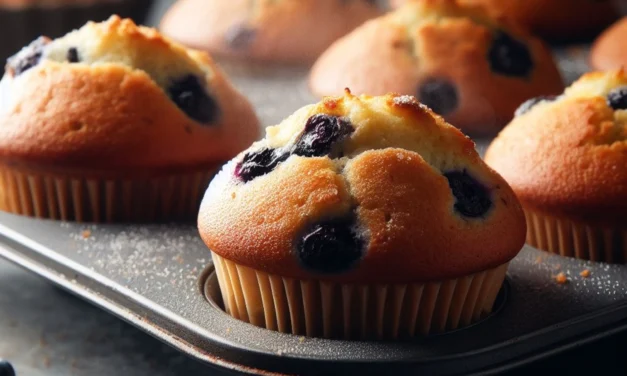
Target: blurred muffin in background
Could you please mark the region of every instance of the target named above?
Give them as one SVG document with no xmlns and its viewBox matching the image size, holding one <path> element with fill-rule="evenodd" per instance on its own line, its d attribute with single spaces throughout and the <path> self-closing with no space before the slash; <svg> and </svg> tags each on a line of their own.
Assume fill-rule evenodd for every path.
<svg viewBox="0 0 627 376">
<path fill-rule="evenodd" d="M 336 42 L 322 54 L 312 68 L 309 83 L 312 92 L 320 97 L 341 94 L 346 86 L 357 94 L 382 95 L 389 92 L 414 95 L 424 104 L 467 133 L 478 135 L 494 134 L 512 119 L 515 110 L 521 103 L 532 97 L 559 94 L 563 89 L 563 82 L 550 50 L 542 41 L 517 27 L 492 20 L 481 7 L 468 5 L 458 0 L 426 0 L 413 2 L 379 18 L 369 21 Z"/>
<path fill-rule="evenodd" d="M 264 61 L 299 63 L 309 63 L 316 59 L 330 44 L 367 20 L 381 14 L 382 10 L 371 0 L 180 0 L 167 12 L 161 23 L 161 31 L 166 35 L 182 43 L 192 47 L 207 50 L 216 55 L 225 55 Z"/>
<path fill-rule="evenodd" d="M 627 16 L 617 22 L 601 34 L 594 43 L 591 50 L 590 59 L 590 63 L 593 68 L 599 70 L 613 70 L 623 68 L 627 68 L 627 50 L 624 46 L 627 35 Z"/>
<path fill-rule="evenodd" d="M 554 41 L 569 41 L 592 37 L 619 17 L 619 10 L 624 0 L 603 0 L 599 1 L 589 0 L 463 0 L 463 2 L 474 5 L 484 5 L 494 18 L 506 17 L 546 39 Z M 394 8 L 408 2 L 420 0 L 389 0 Z"/>
<path fill-rule="evenodd" d="M 70 31 L 78 28 L 89 21 L 102 21 L 108 19 L 111 15 L 115 14 L 125 18 L 132 18 L 135 22 L 143 23 L 154 0 L 0 0 L 0 53 L 0 59 L 3 66 L 6 59 L 26 44 L 40 36 L 45 35 L 51 38 L 59 37 Z"/>
</svg>

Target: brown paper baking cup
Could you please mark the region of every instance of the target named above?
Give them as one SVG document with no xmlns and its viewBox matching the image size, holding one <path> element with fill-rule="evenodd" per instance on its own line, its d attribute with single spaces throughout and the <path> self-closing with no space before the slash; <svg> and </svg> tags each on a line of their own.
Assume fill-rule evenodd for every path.
<svg viewBox="0 0 627 376">
<path fill-rule="evenodd" d="M 624 228 L 598 227 L 545 215 L 525 208 L 528 232 L 527 237 L 527 243 L 539 249 L 564 256 L 600 262 L 617 263 L 625 263 L 627 259 L 627 232 Z"/>
<path fill-rule="evenodd" d="M 0 210 L 23 215 L 44 218 L 83 222 L 156 222 L 181 220 L 185 221 L 195 219 L 205 190 L 214 172 L 205 170 L 189 173 L 131 180 L 102 180 L 59 175 L 47 175 L 25 172 L 0 164 Z"/>
<path fill-rule="evenodd" d="M 477 321 L 491 313 L 496 299 L 505 277 L 508 264 L 461 278 L 438 282 L 403 284 L 373 284 L 367 285 L 343 284 L 311 280 L 299 280 L 270 274 L 243 266 L 212 253 L 213 260 L 225 310 L 233 317 L 257 326 L 285 333 L 315 337 L 354 339 L 392 339 L 443 332 L 466 326 Z"/>
<path fill-rule="evenodd" d="M 52 7 L 31 6 L 18 9 L 4 8 L 0 5 L 0 36 L 0 60 L 4 62 L 9 57 L 15 54 L 23 47 L 41 35 L 53 38 L 60 37 L 73 30 L 79 28 L 89 21 L 103 21 L 116 14 L 123 18 L 131 18 L 139 23 L 143 23 L 152 5 L 153 0 L 123 0 L 121 1 L 96 1 L 92 4 L 75 4 Z"/>
</svg>

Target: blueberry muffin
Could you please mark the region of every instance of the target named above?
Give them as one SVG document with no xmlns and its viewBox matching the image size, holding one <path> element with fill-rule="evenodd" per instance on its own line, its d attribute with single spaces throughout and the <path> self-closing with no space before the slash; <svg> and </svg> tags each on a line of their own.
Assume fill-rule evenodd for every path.
<svg viewBox="0 0 627 376">
<path fill-rule="evenodd" d="M 352 96 L 349 91 L 340 97 L 327 97 L 320 103 L 302 108 L 279 125 L 267 128 L 267 135 L 227 164 L 211 183 L 199 211 L 199 232 L 211 251 L 227 312 L 235 317 L 261 327 L 300 335 L 351 338 L 398 338 L 440 332 L 474 323 L 492 310 L 509 262 L 524 245 L 525 223 L 523 212 L 512 190 L 502 178 L 482 162 L 471 140 L 411 96 Z"/>
<path fill-rule="evenodd" d="M 41 217 L 81 221 L 142 221 L 188 219 L 195 217 L 204 189 L 213 172 L 258 137 L 258 121 L 249 103 L 235 90 L 205 53 L 186 49 L 161 37 L 155 30 L 136 26 L 132 21 L 115 16 L 102 23 L 89 23 L 59 39 L 39 38 L 9 59 L 0 86 L 0 210 Z"/>
<path fill-rule="evenodd" d="M 255 60 L 294 63 L 311 63 L 334 41 L 347 33 L 368 19 L 378 16 L 381 12 L 373 0 L 183 0 L 179 0 L 165 16 L 161 23 L 161 30 L 167 35 L 187 45 L 207 50 L 216 54 Z"/>
<path fill-rule="evenodd" d="M 494 19 L 507 18 L 525 28 L 547 39 L 557 42 L 584 40 L 593 36 L 618 18 L 620 13 L 619 4 L 624 0 L 460 0 L 465 4 L 484 6 Z M 395 7 L 411 1 L 423 1 L 421 0 L 390 0 Z"/>
<path fill-rule="evenodd" d="M 535 247 L 561 255 L 596 261 L 623 262 L 627 260 L 627 123 L 627 76 L 622 70 L 606 73 L 588 73 L 557 97 L 536 98 L 522 105 L 517 112 L 517 116 L 497 137 L 487 151 L 485 161 L 507 180 L 518 196 L 526 213 L 528 233 L 527 242 Z"/>
<path fill-rule="evenodd" d="M 600 35 L 594 43 L 591 50 L 590 57 L 590 64 L 594 69 L 601 70 L 613 70 L 623 68 L 627 68 L 627 50 L 624 46 L 627 35 L 627 16 L 613 25 Z"/>
<path fill-rule="evenodd" d="M 0 43 L 0 61 L 4 61 L 22 47 L 41 35 L 45 35 L 54 38 L 62 36 L 68 32 L 81 26 L 89 21 L 102 21 L 108 19 L 113 13 L 123 17 L 129 17 L 138 22 L 143 22 L 154 0 L 0 0 L 0 33 L 3 37 Z"/>
<path fill-rule="evenodd" d="M 557 94 L 563 90 L 562 79 L 549 50 L 542 42 L 516 29 L 493 23 L 479 8 L 460 5 L 457 0 L 427 0 L 408 4 L 385 16 L 368 22 L 332 45 L 317 61 L 311 71 L 309 82 L 312 91 L 319 96 L 339 94 L 347 86 L 355 93 L 382 94 L 389 92 L 415 95 L 423 103 L 466 132 L 474 134 L 493 134 L 510 120 L 519 104 L 532 97 Z"/>
</svg>

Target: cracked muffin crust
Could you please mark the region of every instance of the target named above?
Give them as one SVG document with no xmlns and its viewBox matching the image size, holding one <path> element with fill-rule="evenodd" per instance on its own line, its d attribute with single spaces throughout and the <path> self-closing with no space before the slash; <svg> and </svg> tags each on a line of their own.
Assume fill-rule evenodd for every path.
<svg viewBox="0 0 627 376">
<path fill-rule="evenodd" d="M 467 4 L 484 6 L 491 16 L 496 19 L 505 18 L 544 38 L 557 41 L 575 40 L 592 36 L 616 20 L 620 14 L 619 4 L 621 0 L 460 0 Z M 392 4 L 395 8 L 409 1 L 423 1 L 421 0 L 391 0 Z"/>
<path fill-rule="evenodd" d="M 627 120 L 627 76 L 624 71 L 612 71 L 607 73 L 593 72 L 585 75 L 557 97 L 540 98 L 527 102 L 517 112 L 517 117 L 499 134 L 487 151 L 485 161 L 509 182 L 526 210 L 529 230 L 528 242 L 540 248 L 565 255 L 601 261 L 621 262 L 626 260 L 627 250 L 625 232 L 627 220 Z"/>
<path fill-rule="evenodd" d="M 368 19 L 378 16 L 382 13 L 373 0 L 183 0 L 177 2 L 165 16 L 161 23 L 161 30 L 167 35 L 183 43 L 197 48 L 206 49 L 215 54 L 242 57 L 266 61 L 310 63 L 334 41 L 347 33 Z"/>
<path fill-rule="evenodd" d="M 495 23 L 478 7 L 463 6 L 456 0 L 427 0 L 408 4 L 385 16 L 369 21 L 332 45 L 313 66 L 309 80 L 310 89 L 319 96 L 339 94 L 346 86 L 356 93 L 381 94 L 392 92 L 415 95 L 425 104 L 465 131 L 474 134 L 493 133 L 509 121 L 518 105 L 529 98 L 541 95 L 557 94 L 563 90 L 562 79 L 549 50 L 542 42 L 511 26 Z"/>
<path fill-rule="evenodd" d="M 58 39 L 39 38 L 8 60 L 0 88 L 0 160 L 5 167 L 16 168 L 35 174 L 60 174 L 74 178 L 125 179 L 162 177 L 182 173 L 206 173 L 232 157 L 258 137 L 258 121 L 248 101 L 234 89 L 207 55 L 198 51 L 188 50 L 160 36 L 155 30 L 137 26 L 130 20 L 114 16 L 104 23 L 91 23 Z M 32 203 L 23 207 L 19 210 L 31 211 Z"/>
<path fill-rule="evenodd" d="M 323 296 L 345 286 L 376 284 L 430 289 L 444 281 L 456 281 L 491 270 L 495 273 L 485 285 L 489 296 L 477 309 L 489 312 L 502 282 L 507 264 L 520 250 L 524 242 L 525 226 L 524 216 L 515 195 L 502 178 L 484 164 L 475 150 L 472 141 L 412 97 L 389 94 L 381 97 L 355 96 L 347 92 L 343 97 L 326 97 L 321 103 L 304 107 L 277 126 L 267 128 L 266 138 L 255 143 L 224 167 L 209 186 L 199 212 L 199 228 L 201 236 L 212 252 L 225 298 L 232 298 L 230 312 L 242 319 L 242 303 L 248 311 L 260 312 L 249 296 L 264 296 L 264 287 L 243 279 L 234 291 L 224 275 L 234 278 L 235 271 L 316 284 L 328 284 Z M 455 287 L 446 287 L 451 296 L 443 298 L 436 293 L 424 299 L 451 299 Z M 240 287 L 247 295 L 246 304 L 236 301 Z M 470 279 L 457 286 L 468 291 Z M 266 310 L 265 320 L 258 318 L 259 323 L 272 320 Z M 446 326 L 435 325 L 434 330 L 443 330 Z M 304 301 L 310 292 L 302 291 Z M 291 323 L 292 333 L 299 333 Z"/>
</svg>

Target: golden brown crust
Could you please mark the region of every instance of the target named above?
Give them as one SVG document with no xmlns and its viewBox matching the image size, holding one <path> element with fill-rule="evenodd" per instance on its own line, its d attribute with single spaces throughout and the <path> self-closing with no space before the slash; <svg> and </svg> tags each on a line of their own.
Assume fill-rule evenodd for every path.
<svg viewBox="0 0 627 376">
<path fill-rule="evenodd" d="M 597 38 L 592 47 L 590 55 L 590 62 L 594 69 L 601 70 L 611 70 L 623 68 L 627 68 L 627 50 L 624 46 L 627 38 L 627 16 L 613 25 L 605 31 Z"/>
<path fill-rule="evenodd" d="M 344 35 L 368 19 L 378 16 L 382 12 L 371 2 L 364 0 L 283 0 L 276 1 L 260 0 L 253 1 L 245 0 L 183 0 L 177 2 L 167 13 L 161 23 L 161 30 L 167 35 L 185 44 L 221 55 L 252 58 L 265 61 L 296 62 L 311 62 L 335 40 Z M 237 42 L 231 44 L 228 40 L 234 35 L 236 28 L 241 25 L 246 31 Z"/>
<path fill-rule="evenodd" d="M 351 138 L 343 144 L 344 159 L 321 157 L 307 158 L 293 155 L 269 173 L 246 183 L 238 182 L 234 177 L 234 169 L 242 154 L 225 167 L 208 188 L 199 215 L 199 228 L 202 238 L 212 251 L 234 262 L 285 277 L 304 279 L 319 279 L 353 283 L 368 282 L 380 283 L 430 281 L 460 277 L 504 264 L 519 252 L 524 242 L 526 227 L 523 212 L 513 192 L 504 180 L 482 162 L 469 139 L 411 98 L 392 95 L 381 97 L 355 97 L 349 94 L 343 97 L 329 98 L 317 105 L 304 108 L 278 126 L 269 129 L 265 145 L 280 146 L 289 134 L 300 131 L 310 116 L 320 113 L 346 117 L 355 128 Z M 355 212 L 358 224 L 367 236 L 365 255 L 354 268 L 346 272 L 333 274 L 316 273 L 300 265 L 295 255 L 297 242 L 309 226 L 320 221 L 349 216 Z M 452 170 L 465 170 L 489 189 L 493 206 L 483 218 L 465 218 L 454 211 L 455 198 L 443 173 Z M 248 150 L 259 149 L 257 144 Z"/>
<path fill-rule="evenodd" d="M 99 45 L 97 40 L 91 39 L 93 50 L 82 49 L 85 59 L 107 56 L 108 46 L 119 46 L 120 41 L 137 48 L 127 52 L 129 57 L 135 55 L 159 56 L 172 61 L 166 67 L 177 74 L 192 74 L 206 80 L 207 92 L 216 101 L 219 109 L 218 119 L 204 125 L 192 119 L 173 102 L 155 80 L 168 81 L 168 74 L 153 68 L 153 78 L 142 70 L 118 62 L 81 63 L 73 64 L 44 59 L 39 64 L 16 76 L 9 71 L 0 85 L 0 157 L 6 162 L 23 164 L 28 169 L 59 170 L 63 172 L 79 170 L 83 173 L 121 175 L 140 171 L 157 173 L 214 166 L 231 158 L 257 138 L 259 130 L 257 117 L 248 101 L 234 89 L 206 54 L 173 46 L 154 31 L 139 30 L 132 22 L 113 17 L 108 23 L 87 25 L 86 30 L 104 33 Z M 187 57 L 190 62 L 204 68 L 188 73 L 185 67 L 179 69 L 170 49 Z M 65 51 L 66 45 L 61 40 L 55 49 Z M 79 31 L 75 42 L 80 42 L 83 34 Z M 111 32 L 120 34 L 113 38 Z"/>
<path fill-rule="evenodd" d="M 624 224 L 627 220 L 627 145 L 627 130 L 621 112 L 608 107 L 605 97 L 592 94 L 588 96 L 569 95 L 567 90 L 567 96 L 552 103 L 537 106 L 526 114 L 516 118 L 503 130 L 490 146 L 485 157 L 487 163 L 504 177 L 512 187 L 523 204 L 533 210 L 590 224 L 611 225 Z M 585 76 L 575 85 L 590 84 L 602 79 L 604 75 L 594 73 Z M 625 85 L 627 79 L 622 72 L 610 73 L 620 77 Z"/>
<path fill-rule="evenodd" d="M 576 0 L 460 0 L 465 3 L 484 6 L 493 17 L 506 18 L 546 38 L 560 40 L 567 40 L 591 36 L 616 20 L 619 15 L 618 2 L 608 1 Z M 392 0 L 394 6 L 399 6 L 409 0 Z"/>
<path fill-rule="evenodd" d="M 489 66 L 488 52 L 492 42 L 494 29 L 466 18 L 445 17 L 440 20 L 425 21 L 414 27 L 400 24 L 395 20 L 402 12 L 407 17 L 417 10 L 408 6 L 400 9 L 394 14 L 370 21 L 335 43 L 320 57 L 312 69 L 309 81 L 312 91 L 319 96 L 336 95 L 348 86 L 354 93 L 365 93 L 376 95 L 394 92 L 419 96 L 419 87 L 432 79 L 444 79 L 454 84 L 457 90 L 459 105 L 455 110 L 445 115 L 446 120 L 470 133 L 494 133 L 511 119 L 514 111 L 520 103 L 531 97 L 560 93 L 563 88 L 561 77 L 548 49 L 541 41 L 522 34 L 522 39 L 528 47 L 535 65 L 529 77 L 512 77 L 494 73 Z M 451 1 L 432 1 L 432 6 L 439 7 Z"/>
</svg>

